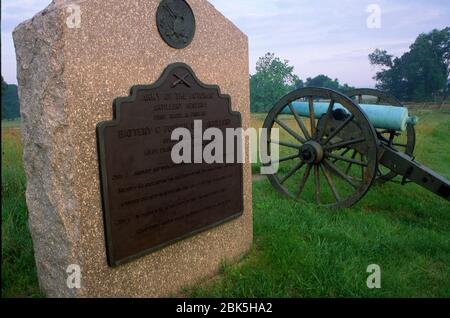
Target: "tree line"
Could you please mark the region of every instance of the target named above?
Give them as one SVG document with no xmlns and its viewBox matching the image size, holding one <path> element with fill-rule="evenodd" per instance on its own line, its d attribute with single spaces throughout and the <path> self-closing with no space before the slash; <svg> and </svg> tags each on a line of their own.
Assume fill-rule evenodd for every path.
<svg viewBox="0 0 450 318">
<path fill-rule="evenodd" d="M 321 74 L 313 78 L 308 78 L 304 81 L 293 73 L 294 67 L 289 65 L 289 61 L 280 59 L 272 53 L 268 53 L 257 61 L 255 74 L 250 76 L 251 112 L 268 112 L 279 99 L 293 90 L 305 87 L 325 87 L 345 93 L 354 88 L 346 84 L 341 85 L 338 79 L 332 79 L 325 75 Z"/>
<path fill-rule="evenodd" d="M 18 96 L 17 85 L 11 84 L 7 84 L 1 76 L 1 118 L 6 120 L 10 120 L 15 119 L 20 117 L 19 101 Z"/>
<path fill-rule="evenodd" d="M 413 101 L 417 102 L 443 100 L 448 99 L 450 88 L 450 26 L 440 30 L 434 30 L 428 33 L 420 34 L 406 53 L 399 57 L 394 57 L 385 50 L 377 49 L 368 56 L 371 64 L 379 68 L 374 78 L 376 82 L 376 88 L 389 93 L 403 101 Z M 304 87 L 325 87 L 345 93 L 354 88 L 346 84 L 341 84 L 338 79 L 333 79 L 323 74 L 302 81 L 294 72 L 294 67 L 289 65 L 289 61 L 280 59 L 272 53 L 268 53 L 257 61 L 255 74 L 250 76 L 251 112 L 268 112 L 279 99 L 293 90 Z M 2 77 L 1 84 L 2 119 L 14 119 L 20 117 L 19 102 L 16 85 L 7 84 Z"/>
<path fill-rule="evenodd" d="M 389 93 L 404 101 L 432 101 L 439 97 L 443 98 L 448 97 L 450 68 L 450 26 L 440 30 L 436 29 L 428 33 L 420 34 L 415 41 L 409 48 L 409 51 L 399 57 L 395 57 L 384 50 L 376 49 L 373 53 L 368 56 L 371 64 L 380 68 L 374 78 L 377 82 L 376 87 Z"/>
<path fill-rule="evenodd" d="M 380 68 L 373 78 L 376 82 L 376 88 L 391 94 L 401 100 L 418 102 L 427 101 L 445 100 L 449 96 L 450 79 L 450 27 L 440 30 L 434 30 L 429 33 L 419 35 L 408 51 L 400 57 L 395 57 L 384 50 L 377 49 L 369 55 L 369 63 Z M 325 87 L 345 93 L 355 88 L 346 84 L 341 85 L 338 79 L 332 79 L 323 74 L 302 81 L 294 72 L 294 67 L 289 65 L 289 61 L 280 59 L 272 53 L 268 53 L 257 61 L 256 72 L 250 76 L 251 112 L 268 112 L 279 99 L 293 90 L 304 87 Z"/>
</svg>

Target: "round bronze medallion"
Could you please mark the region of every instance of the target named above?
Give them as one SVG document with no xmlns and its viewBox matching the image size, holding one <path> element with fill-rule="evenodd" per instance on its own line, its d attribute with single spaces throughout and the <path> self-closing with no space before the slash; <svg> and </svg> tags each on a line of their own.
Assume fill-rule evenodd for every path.
<svg viewBox="0 0 450 318">
<path fill-rule="evenodd" d="M 182 49 L 188 46 L 193 40 L 195 32 L 195 18 L 192 10 L 188 3 L 184 0 L 162 0 L 157 10 L 156 18 L 158 30 L 161 36 L 168 45 L 177 49 Z"/>
</svg>

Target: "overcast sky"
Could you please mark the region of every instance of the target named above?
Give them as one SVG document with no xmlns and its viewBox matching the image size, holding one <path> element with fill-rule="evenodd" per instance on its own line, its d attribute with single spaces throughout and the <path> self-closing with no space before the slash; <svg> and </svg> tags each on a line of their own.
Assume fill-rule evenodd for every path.
<svg viewBox="0 0 450 318">
<path fill-rule="evenodd" d="M 321 74 L 325 74 L 356 87 L 374 87 L 372 78 L 376 70 L 370 66 L 367 56 L 376 48 L 384 49 L 397 56 L 407 51 L 409 46 L 420 33 L 428 32 L 435 28 L 443 28 L 450 25 L 450 0 L 295 0 L 209 0 L 213 5 L 248 35 L 250 43 L 250 69 L 253 74 L 257 59 L 267 52 L 272 52 L 281 58 L 289 60 L 295 68 L 295 73 L 303 79 Z M 1 0 L 2 75 L 8 83 L 17 83 L 15 56 L 11 33 L 16 25 L 29 18 L 49 4 L 51 0 Z M 366 11 L 373 3 L 381 9 L 381 28 L 368 28 L 367 21 L 371 13 Z"/>
</svg>

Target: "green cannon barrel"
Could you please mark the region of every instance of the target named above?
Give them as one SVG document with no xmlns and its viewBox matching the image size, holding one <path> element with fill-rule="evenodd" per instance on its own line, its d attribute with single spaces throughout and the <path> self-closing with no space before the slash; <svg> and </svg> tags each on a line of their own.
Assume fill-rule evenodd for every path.
<svg viewBox="0 0 450 318">
<path fill-rule="evenodd" d="M 372 124 L 375 128 L 401 131 L 405 131 L 408 124 L 417 124 L 418 118 L 414 116 L 410 116 L 407 107 L 399 107 L 387 105 L 369 104 L 361 104 L 360 107 L 364 112 Z M 314 111 L 316 119 L 319 119 L 326 114 L 330 103 L 324 102 L 314 102 Z M 309 106 L 308 102 L 293 102 L 292 105 L 298 114 L 303 117 L 309 117 Z M 340 104 L 335 104 L 334 110 L 341 109 L 348 113 L 348 111 Z M 289 107 L 286 107 L 282 113 L 287 114 L 291 114 Z"/>
</svg>

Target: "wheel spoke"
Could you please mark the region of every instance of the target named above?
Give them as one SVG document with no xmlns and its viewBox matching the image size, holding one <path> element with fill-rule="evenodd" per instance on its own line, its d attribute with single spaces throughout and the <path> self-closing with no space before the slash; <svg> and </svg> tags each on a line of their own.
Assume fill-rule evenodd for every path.
<svg viewBox="0 0 450 318">
<path fill-rule="evenodd" d="M 350 171 L 353 164 L 354 163 L 349 163 L 349 164 L 346 170 L 345 174 L 347 174 L 348 175 Z M 352 158 L 350 159 L 355 160 L 357 153 L 357 151 L 355 150 L 353 150 Z"/>
<path fill-rule="evenodd" d="M 325 165 L 320 165 L 320 166 L 328 184 L 333 193 L 334 196 L 337 202 L 340 202 L 341 200 L 340 196 L 337 190 L 334 185 L 331 177 Z"/>
<path fill-rule="evenodd" d="M 301 149 L 302 146 L 300 145 L 292 144 L 294 143 L 285 142 L 277 140 L 271 140 L 271 143 L 278 144 L 278 145 L 287 147 L 297 149 Z"/>
<path fill-rule="evenodd" d="M 315 181 L 315 188 L 316 201 L 320 206 L 320 180 L 319 167 L 318 165 L 314 165 Z"/>
<path fill-rule="evenodd" d="M 344 156 L 346 154 L 351 150 L 353 149 L 351 148 L 346 148 L 341 154 L 340 156 Z M 336 163 L 338 160 L 338 159 L 336 159 L 332 161 L 334 162 L 332 163 Z"/>
<path fill-rule="evenodd" d="M 295 167 L 290 170 L 288 174 L 281 179 L 280 182 L 282 184 L 288 180 L 291 177 L 300 169 L 302 168 L 305 163 L 303 162 L 299 162 Z"/>
<path fill-rule="evenodd" d="M 303 144 L 304 143 L 307 141 L 299 135 L 284 123 L 280 120 L 276 119 L 274 121 L 285 130 L 292 136 L 296 139 Z"/>
<path fill-rule="evenodd" d="M 364 167 L 367 167 L 368 165 L 367 163 L 365 166 L 361 166 L 361 180 L 364 180 L 364 171 L 365 173 Z M 360 156 L 361 154 L 361 161 L 364 162 L 364 159 L 365 157 L 361 152 Z"/>
<path fill-rule="evenodd" d="M 272 161 L 272 163 L 279 163 L 291 160 L 298 158 L 300 157 L 298 156 L 300 155 L 297 154 L 293 155 L 281 158 L 278 160 Z"/>
<path fill-rule="evenodd" d="M 394 142 L 395 136 L 396 138 L 395 132 L 393 133 L 391 133 L 389 139 L 389 145 L 391 148 Z"/>
<path fill-rule="evenodd" d="M 396 143 L 392 143 L 393 146 L 402 147 L 407 148 L 408 145 L 406 144 Z"/>
<path fill-rule="evenodd" d="M 380 135 L 378 136 L 380 141 L 384 142 L 389 144 L 389 141 L 384 135 Z"/>
<path fill-rule="evenodd" d="M 305 172 L 299 185 L 299 190 L 296 196 L 297 201 L 300 197 L 300 196 L 304 189 L 305 183 L 306 185 L 307 180 L 309 177 L 311 170 L 311 165 L 308 165 Z"/>
<path fill-rule="evenodd" d="M 309 110 L 310 116 L 311 134 L 312 138 L 314 139 L 316 135 L 315 115 L 313 96 L 310 96 L 309 99 Z"/>
<path fill-rule="evenodd" d="M 316 140 L 320 142 L 323 138 L 324 135 L 326 131 L 326 128 L 330 119 L 331 118 L 335 102 L 334 100 L 331 100 L 328 108 L 324 122 L 322 126 L 319 134 Z"/>
<path fill-rule="evenodd" d="M 354 150 L 354 154 L 350 160 L 350 158 L 338 155 L 331 154 L 331 153 L 325 155 L 328 157 L 343 161 L 348 162 L 352 165 L 353 164 L 358 164 L 356 165 L 367 167 L 367 163 L 357 160 L 355 160 L 356 156 L 356 150 Z M 348 171 L 347 172 L 348 174 Z"/>
<path fill-rule="evenodd" d="M 302 119 L 298 114 L 294 107 L 293 107 L 291 103 L 288 105 L 291 111 L 294 115 L 294 117 L 296 121 L 303 133 L 306 139 L 311 139 L 311 137 Z"/>
<path fill-rule="evenodd" d="M 329 145 L 324 147 L 325 150 L 335 149 L 336 148 L 340 148 L 363 142 L 366 139 L 363 137 L 359 137 L 361 138 L 346 140 L 348 141 L 344 141 Z"/>
<path fill-rule="evenodd" d="M 332 133 L 326 140 L 324 144 L 324 145 L 328 144 L 331 140 L 333 138 L 343 129 L 353 120 L 354 116 L 352 115 L 346 119 L 336 130 L 332 132 Z"/>
<path fill-rule="evenodd" d="M 380 166 L 377 167 L 377 172 L 376 172 L 378 177 L 381 177 L 383 174 L 381 170 L 380 171 Z"/>
<path fill-rule="evenodd" d="M 327 160 L 322 161 L 327 165 L 328 168 L 334 172 L 343 179 L 348 182 L 351 186 L 355 188 L 355 189 L 358 188 L 358 185 L 345 174 L 338 169 L 335 165 Z"/>
</svg>

